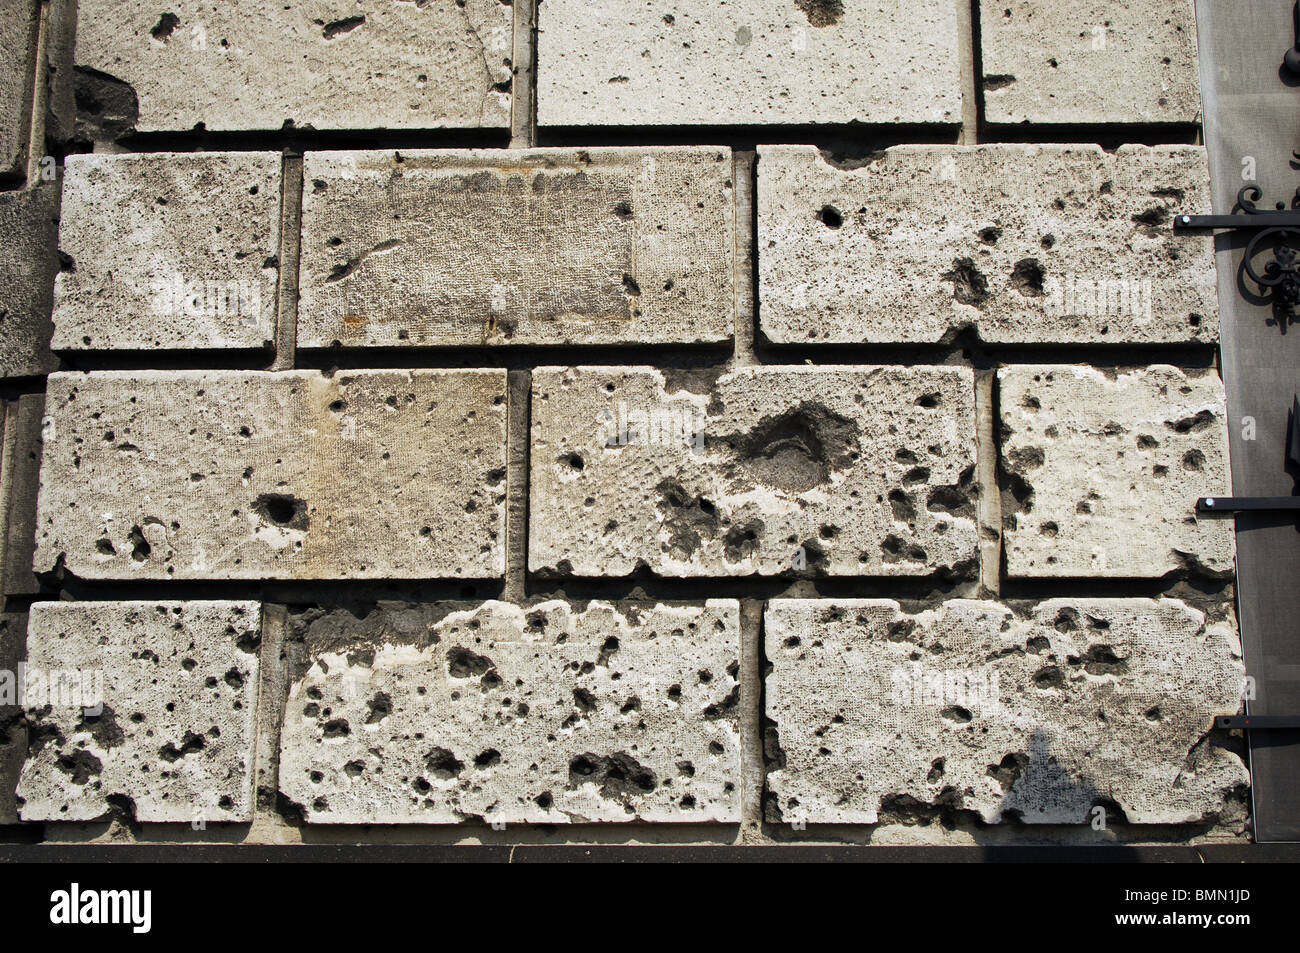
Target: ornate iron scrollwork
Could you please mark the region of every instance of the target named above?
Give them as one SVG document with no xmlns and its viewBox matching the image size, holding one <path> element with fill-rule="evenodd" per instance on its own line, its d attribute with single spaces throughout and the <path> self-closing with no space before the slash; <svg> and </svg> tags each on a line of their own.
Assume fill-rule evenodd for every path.
<svg viewBox="0 0 1300 953">
<path fill-rule="evenodd" d="M 1264 193 L 1256 183 L 1249 183 L 1238 192 L 1234 214 L 1200 216 L 1178 215 L 1174 220 L 1174 231 L 1181 233 L 1210 232 L 1218 230 L 1253 232 L 1246 245 L 1238 277 L 1238 288 L 1246 298 L 1260 304 L 1271 303 L 1274 312 L 1268 323 L 1276 323 L 1284 334 L 1290 324 L 1300 322 L 1300 188 L 1296 192 L 1289 205 L 1279 201 L 1272 209 L 1260 208 L 1258 204 Z M 1256 263 L 1268 252 L 1273 256 L 1261 267 Z"/>
</svg>

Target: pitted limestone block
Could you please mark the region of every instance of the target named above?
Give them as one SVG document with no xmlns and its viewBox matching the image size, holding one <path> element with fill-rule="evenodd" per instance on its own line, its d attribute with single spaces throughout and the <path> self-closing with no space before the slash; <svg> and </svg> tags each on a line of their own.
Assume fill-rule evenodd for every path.
<svg viewBox="0 0 1300 953">
<path fill-rule="evenodd" d="M 18 790 L 23 821 L 86 821 L 127 806 L 136 820 L 148 822 L 251 821 L 254 731 L 258 697 L 260 606 L 255 602 L 143 602 L 38 603 L 30 610 L 25 681 L 30 743 Z"/>
<path fill-rule="evenodd" d="M 335 640 L 312 654 L 308 669 L 292 684 L 285 712 L 280 759 L 280 791 L 315 823 L 452 823 L 474 819 L 512 823 L 739 821 L 739 606 L 735 600 L 711 600 L 692 606 L 591 603 L 584 609 L 555 600 L 527 608 L 493 601 L 428 622 L 413 619 L 410 610 L 396 609 L 378 640 Z"/>
<path fill-rule="evenodd" d="M 69 155 L 65 169 L 60 250 L 66 257 L 55 282 L 54 349 L 138 349 L 263 348 L 274 338 L 278 272 L 281 157 L 272 153 L 122 154 Z"/>
<path fill-rule="evenodd" d="M 538 8 L 538 122 L 544 126 L 818 123 L 958 123 L 961 111 L 957 10 L 949 0 L 796 0 L 778 5 L 762 0 L 738 0 L 722 5 L 674 2 L 649 4 L 635 0 L 548 0 Z"/>
<path fill-rule="evenodd" d="M 42 375 L 54 369 L 58 363 L 50 350 L 52 301 L 57 263 L 57 240 L 60 192 L 57 183 L 43 183 L 31 188 L 0 192 L 0 378 Z"/>
<path fill-rule="evenodd" d="M 7 0 L 0 8 L 0 177 L 21 177 L 25 174 L 30 136 L 34 81 L 36 70 L 37 27 L 39 18 L 39 0 Z"/>
<path fill-rule="evenodd" d="M 77 59 L 80 72 L 134 103 L 137 114 L 124 117 L 137 131 L 188 130 L 200 125 L 210 130 L 279 129 L 292 126 L 325 129 L 362 129 L 509 126 L 513 12 L 505 0 L 353 0 L 342 4 L 328 0 L 270 3 L 259 0 L 171 0 L 165 5 L 139 0 L 79 0 Z"/>
<path fill-rule="evenodd" d="M 38 573 L 61 566 L 77 577 L 105 579 L 277 579 L 495 577 L 504 572 L 505 371 L 339 371 L 335 373 L 222 371 L 58 373 L 49 377 L 35 562 Z"/>
<path fill-rule="evenodd" d="M 1196 518 L 1195 499 L 1225 494 L 1229 485 L 1227 424 L 1223 383 L 1214 371 L 1186 371 L 1163 364 L 1119 372 L 1069 365 L 1021 365 L 999 370 L 1002 439 L 1000 461 L 1008 494 L 1004 494 L 1005 548 L 1007 570 L 1014 577 L 1156 577 L 1179 569 L 1193 569 L 1215 575 L 1232 574 L 1235 552 L 1232 521 Z"/>
<path fill-rule="evenodd" d="M 969 329 L 990 343 L 1133 343 L 1216 342 L 1219 332 L 1212 240 L 1173 236 L 1172 215 L 1210 212 L 1208 167 L 1202 146 L 1123 146 L 1112 154 L 1090 145 L 909 146 L 892 148 L 856 164 L 835 163 L 810 146 L 761 146 L 758 170 L 758 234 L 761 331 L 775 344 L 940 342 Z"/>
<path fill-rule="evenodd" d="M 1013 0 L 979 4 L 985 114 L 989 123 L 1193 123 L 1199 121 L 1200 108 L 1194 0 Z"/>
<path fill-rule="evenodd" d="M 645 367 L 540 368 L 533 375 L 529 568 L 549 575 L 625 576 L 643 567 L 660 576 L 779 575 L 801 570 L 820 575 L 967 575 L 976 558 L 973 377 L 969 368 L 929 367 L 772 367 L 740 369 L 715 380 Z"/>
<path fill-rule="evenodd" d="M 733 332 L 734 202 L 730 150 L 713 147 L 625 149 L 310 153 L 306 156 L 298 343 L 303 347 L 704 342 L 729 340 Z"/>
<path fill-rule="evenodd" d="M 1244 669 L 1235 627 L 1172 599 L 1057 599 L 1040 603 L 1021 617 L 999 603 L 958 600 L 912 614 L 890 600 L 777 600 L 770 601 L 765 617 L 766 693 L 769 807 L 785 822 L 886 823 L 973 812 L 986 822 L 1086 823 L 1100 805 L 1111 822 L 1184 823 L 1213 820 L 1249 783 L 1241 758 L 1217 745 L 1209 735 L 1213 714 L 1237 712 Z"/>
</svg>

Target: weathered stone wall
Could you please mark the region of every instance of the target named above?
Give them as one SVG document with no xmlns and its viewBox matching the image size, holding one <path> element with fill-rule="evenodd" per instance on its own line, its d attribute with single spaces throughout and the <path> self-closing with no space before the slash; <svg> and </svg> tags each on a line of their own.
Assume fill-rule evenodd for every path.
<svg viewBox="0 0 1300 953">
<path fill-rule="evenodd" d="M 1172 236 L 1171 217 L 1208 209 L 1191 1 L 790 0 L 785 5 L 501 0 L 274 4 L 31 0 L 0 13 L 0 165 L 1 583 L 0 824 L 16 838 L 258 842 L 535 841 L 1094 843 L 1244 838 L 1249 783 L 1240 738 L 1210 730 L 1213 715 L 1238 711 L 1244 673 L 1235 616 L 1231 525 L 1195 517 L 1194 499 L 1230 490 L 1211 242 Z"/>
</svg>

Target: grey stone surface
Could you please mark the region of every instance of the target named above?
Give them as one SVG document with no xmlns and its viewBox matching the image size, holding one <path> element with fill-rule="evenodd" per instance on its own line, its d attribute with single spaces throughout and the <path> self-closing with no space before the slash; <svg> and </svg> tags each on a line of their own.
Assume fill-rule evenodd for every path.
<svg viewBox="0 0 1300 953">
<path fill-rule="evenodd" d="M 921 818 L 972 812 L 987 822 L 1090 824 L 1102 806 L 1108 823 L 1190 823 L 1213 820 L 1248 784 L 1248 772 L 1239 757 L 1221 747 L 1209 733 L 1213 714 L 1237 712 L 1243 671 L 1235 626 L 1172 599 L 1053 599 L 1020 616 L 998 603 L 958 600 L 911 614 L 891 600 L 775 600 L 770 602 L 765 621 L 766 657 L 773 668 L 765 681 L 770 753 L 778 766 L 767 775 L 772 807 L 782 820 L 821 823 L 904 823 Z"/>
<path fill-rule="evenodd" d="M 274 336 L 280 226 L 280 155 L 271 153 L 120 154 L 69 155 L 64 175 L 64 197 L 59 243 L 66 258 L 56 280 L 53 346 L 57 349 L 206 349 L 267 347 Z"/>
<path fill-rule="evenodd" d="M 802 0 L 778 5 L 760 0 L 739 0 L 719 5 L 674 2 L 649 4 L 633 0 L 548 0 L 539 7 L 537 100 L 540 126 L 709 124 L 908 123 L 956 123 L 962 120 L 957 8 L 948 0 Z"/>
<path fill-rule="evenodd" d="M 1202 236 L 1173 236 L 1172 215 L 1210 212 L 1205 149 L 1191 146 L 1124 146 L 1109 154 L 1096 145 L 1011 145 L 894 147 L 851 166 L 833 164 L 811 146 L 760 147 L 758 198 L 760 330 L 776 343 L 945 342 L 968 328 L 990 343 L 1161 343 L 1217 341 L 1218 321 L 1212 239 Z"/>
<path fill-rule="evenodd" d="M 279 129 L 287 125 L 325 129 L 361 129 L 508 126 L 510 105 L 511 6 L 499 0 L 359 0 L 342 4 L 328 0 L 268 3 L 257 0 L 171 0 L 165 5 L 139 0 L 81 0 L 76 63 L 124 84 L 139 108 L 133 124 L 137 131 L 187 130 L 201 124 L 211 130 Z"/>
<path fill-rule="evenodd" d="M 36 376 L 52 371 L 57 363 L 50 349 L 53 290 L 57 265 L 57 243 L 60 191 L 57 183 L 42 183 L 32 188 L 0 192 L 0 378 Z"/>
<path fill-rule="evenodd" d="M 989 123 L 1127 123 L 1198 122 L 1200 110 L 1196 25 L 1193 0 L 1003 0 L 979 5 L 985 115 Z"/>
<path fill-rule="evenodd" d="M 46 106 L 46 137 L 56 142 L 66 142 L 74 137 L 76 117 L 74 56 L 77 24 L 77 0 L 52 0 L 48 5 L 49 20 L 45 62 L 46 78 L 48 85 L 48 98 Z"/>
<path fill-rule="evenodd" d="M 1004 494 L 1005 558 L 1008 572 L 1015 577 L 1156 577 L 1175 570 L 1194 569 L 1215 575 L 1230 575 L 1234 568 L 1233 521 L 1195 516 L 1197 497 L 1225 495 L 1229 487 L 1225 401 L 1222 381 L 1214 371 L 1184 371 L 1164 364 L 1119 372 L 1072 365 L 1023 365 L 1001 369 L 998 374 L 1002 432 L 1000 464 L 1010 492 Z"/>
<path fill-rule="evenodd" d="M 0 8 L 0 177 L 22 177 L 25 173 L 28 154 L 36 54 L 37 27 L 39 12 L 39 0 L 8 0 Z"/>
<path fill-rule="evenodd" d="M 0 509 L 3 513 L 3 551 L 0 556 L 0 590 L 7 596 L 27 596 L 39 594 L 41 587 L 32 570 L 36 527 L 37 495 L 42 448 L 42 430 L 45 396 L 42 392 L 19 395 L 8 405 L 4 431 L 5 500 L 0 501 Z"/>
<path fill-rule="evenodd" d="M 517 344 L 714 342 L 729 340 L 733 331 L 734 200 L 730 149 L 712 147 L 652 148 L 629 149 L 308 153 L 305 166 L 299 343 L 303 347 Z"/>
<path fill-rule="evenodd" d="M 974 392 L 972 371 L 955 367 L 745 367 L 716 379 L 643 367 L 540 368 L 533 375 L 529 568 L 547 574 L 622 577 L 643 566 L 661 576 L 778 575 L 801 569 L 832 576 L 966 574 L 976 562 Z"/>
<path fill-rule="evenodd" d="M 584 608 L 555 600 L 528 607 L 492 601 L 431 621 L 417 608 L 387 610 L 379 641 L 354 641 L 342 636 L 319 644 L 308 668 L 290 689 L 282 733 L 280 791 L 314 823 L 453 823 L 475 819 L 511 823 L 739 821 L 739 606 L 735 600 L 711 600 L 692 606 L 591 603 Z"/>
<path fill-rule="evenodd" d="M 267 372 L 214 371 L 61 373 L 50 376 L 38 522 L 36 567 L 48 571 L 60 564 L 77 577 L 107 579 L 276 579 L 495 577 L 504 569 L 505 371 L 337 371 L 331 378 L 315 371 Z"/>
<path fill-rule="evenodd" d="M 23 821 L 84 821 L 102 817 L 115 807 L 129 809 L 140 822 L 238 822 L 252 819 L 254 731 L 257 707 L 260 606 L 255 602 L 174 602 L 38 603 L 31 609 L 27 649 L 27 713 L 31 722 L 29 754 L 18 787 Z M 60 675 L 67 690 L 55 690 Z M 36 691 L 43 683 L 47 689 L 43 699 Z"/>
</svg>

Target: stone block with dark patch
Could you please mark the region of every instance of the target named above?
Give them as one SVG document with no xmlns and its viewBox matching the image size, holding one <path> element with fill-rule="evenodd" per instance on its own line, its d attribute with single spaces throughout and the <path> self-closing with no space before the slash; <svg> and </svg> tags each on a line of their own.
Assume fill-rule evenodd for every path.
<svg viewBox="0 0 1300 953">
<path fill-rule="evenodd" d="M 1243 761 L 1210 732 L 1213 715 L 1238 711 L 1244 669 L 1231 608 L 1219 605 L 1214 616 L 1176 600 L 1060 598 L 1016 610 L 998 603 L 957 600 L 909 613 L 892 600 L 772 600 L 765 616 L 765 654 L 772 668 L 765 681 L 769 758 L 769 819 L 815 823 L 1023 822 L 1033 824 L 1090 824 L 1102 815 L 1108 823 L 1211 824 L 1223 813 L 1239 816 L 1249 777 Z"/>
<path fill-rule="evenodd" d="M 974 395 L 972 372 L 962 367 L 747 367 L 720 376 L 631 367 L 540 368 L 533 375 L 529 568 L 548 575 L 625 576 L 643 568 L 661 576 L 718 576 L 794 574 L 965 577 L 976 557 Z"/>
</svg>

